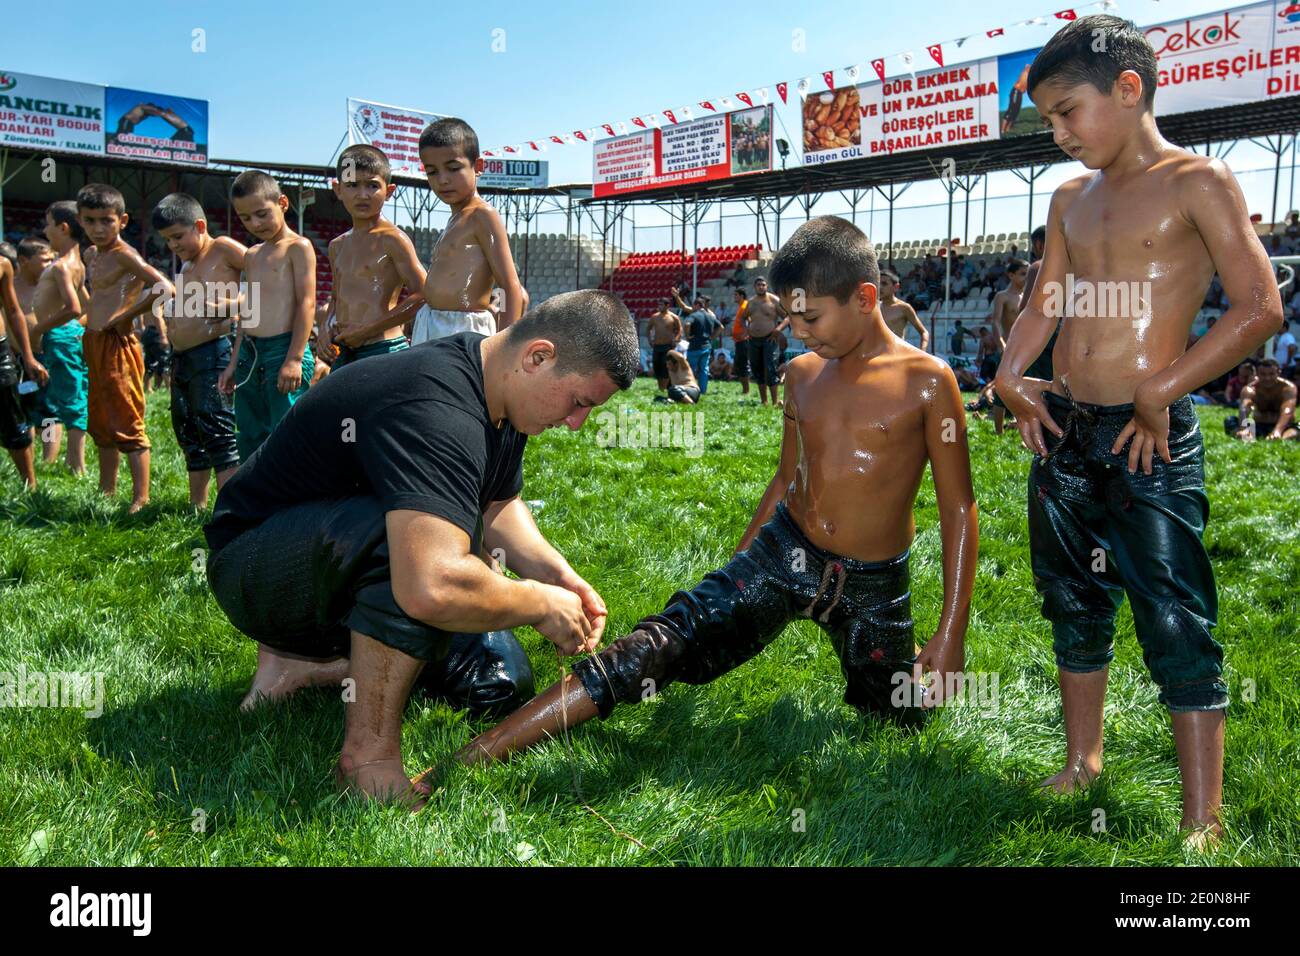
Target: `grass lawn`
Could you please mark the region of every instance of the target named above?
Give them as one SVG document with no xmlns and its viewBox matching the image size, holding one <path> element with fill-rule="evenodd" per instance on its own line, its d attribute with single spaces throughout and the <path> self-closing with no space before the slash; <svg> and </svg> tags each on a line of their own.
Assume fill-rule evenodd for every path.
<svg viewBox="0 0 1300 956">
<path fill-rule="evenodd" d="M 1196 862 L 1176 838 L 1181 796 L 1169 722 L 1142 662 L 1127 606 L 1121 614 L 1106 714 L 1106 771 L 1092 790 L 1069 799 L 1040 795 L 1033 783 L 1061 768 L 1064 740 L 1054 658 L 1029 571 L 1024 496 L 1029 459 L 1013 433 L 997 439 L 988 421 L 971 422 L 971 444 L 982 537 L 966 669 L 998 676 L 997 708 L 968 703 L 939 710 L 918 734 L 865 722 L 843 702 L 838 660 L 815 624 L 795 623 L 761 657 L 706 687 L 674 686 L 655 699 L 573 732 L 573 757 L 559 740 L 502 767 L 452 771 L 430 808 L 417 816 L 341 798 L 330 776 L 343 734 L 338 692 L 315 691 L 251 717 L 235 709 L 254 669 L 254 645 L 229 626 L 196 568 L 202 523 L 188 511 L 185 471 L 171 431 L 165 393 L 152 394 L 147 425 L 154 444 L 153 504 L 137 517 L 124 514 L 129 482 L 124 465 L 119 499 L 109 502 L 58 466 L 39 466 L 40 492 L 19 494 L 11 464 L 0 461 L 0 670 L 103 672 L 103 716 L 69 708 L 0 708 L 0 864 L 85 865 L 664 864 L 978 864 L 1163 865 Z M 537 516 L 543 531 L 608 601 L 613 638 L 728 558 L 776 464 L 780 412 L 738 403 L 739 385 L 714 382 L 702 408 L 703 450 L 601 448 L 599 408 L 579 434 L 548 433 L 529 444 L 524 497 L 545 502 Z M 1220 424 L 1224 411 L 1202 409 L 1212 514 L 1207 540 L 1219 582 L 1219 628 L 1232 700 L 1227 720 L 1224 845 L 1206 860 L 1223 866 L 1300 864 L 1300 665 L 1296 646 L 1300 547 L 1295 501 L 1300 446 L 1229 444 Z M 486 725 L 418 697 L 409 705 L 402 746 L 412 773 L 435 763 Z M 918 639 L 933 633 L 942 596 L 940 536 L 929 477 L 919 496 L 912 568 Z M 558 660 L 541 636 L 522 630 L 541 688 L 558 678 Z M 643 379 L 607 407 L 652 411 L 653 383 Z"/>
</svg>

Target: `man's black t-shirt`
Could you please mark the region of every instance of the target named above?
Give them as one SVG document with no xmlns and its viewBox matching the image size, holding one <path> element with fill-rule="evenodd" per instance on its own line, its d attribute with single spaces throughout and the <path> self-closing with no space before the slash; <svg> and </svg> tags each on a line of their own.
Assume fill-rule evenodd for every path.
<svg viewBox="0 0 1300 956">
<path fill-rule="evenodd" d="M 368 494 L 378 498 L 385 510 L 414 510 L 445 518 L 473 537 L 484 509 L 492 502 L 511 498 L 522 489 L 522 463 L 526 438 L 505 421 L 499 429 L 490 421 L 484 389 L 480 334 L 465 332 L 396 353 L 368 358 L 340 369 L 313 386 L 288 412 L 266 441 L 238 470 L 219 493 L 212 519 L 204 528 L 209 547 L 216 550 L 278 511 L 310 501 Z"/>
</svg>

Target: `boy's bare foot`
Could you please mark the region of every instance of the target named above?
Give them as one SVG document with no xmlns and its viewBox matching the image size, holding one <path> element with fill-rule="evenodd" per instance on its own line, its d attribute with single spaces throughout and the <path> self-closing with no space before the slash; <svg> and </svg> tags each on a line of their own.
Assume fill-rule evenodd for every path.
<svg viewBox="0 0 1300 956">
<path fill-rule="evenodd" d="M 128 515 L 137 513 L 145 507 L 149 503 L 147 499 L 137 499 L 132 501 L 127 510 Z"/>
<path fill-rule="evenodd" d="M 1182 825 L 1184 845 L 1189 849 L 1200 852 L 1209 852 L 1218 848 L 1221 835 L 1221 827 L 1217 824 L 1189 823 L 1185 820 Z"/>
<path fill-rule="evenodd" d="M 1058 794 L 1072 793 L 1076 790 L 1083 790 L 1100 776 L 1102 768 L 1099 764 L 1089 764 L 1084 761 L 1070 766 L 1058 773 L 1040 782 L 1039 787 L 1045 790 L 1051 790 Z"/>
<path fill-rule="evenodd" d="M 326 661 L 291 657 L 275 653 L 263 645 L 259 645 L 258 662 L 252 685 L 239 705 L 242 711 L 249 712 L 262 705 L 279 701 L 306 687 L 337 685 L 348 675 L 350 662 L 346 656 Z"/>
<path fill-rule="evenodd" d="M 384 758 L 368 761 L 358 761 L 346 754 L 341 754 L 335 768 L 335 781 L 340 791 L 387 803 L 396 803 L 415 811 L 421 809 L 427 801 L 430 790 L 410 781 L 399 758 Z"/>
</svg>

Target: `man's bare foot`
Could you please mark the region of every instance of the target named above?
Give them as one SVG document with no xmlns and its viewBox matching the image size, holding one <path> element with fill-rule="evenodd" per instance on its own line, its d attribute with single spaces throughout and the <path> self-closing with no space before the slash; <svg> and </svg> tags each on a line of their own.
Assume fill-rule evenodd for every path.
<svg viewBox="0 0 1300 956">
<path fill-rule="evenodd" d="M 1102 769 L 1099 764 L 1092 765 L 1082 762 L 1068 767 L 1059 773 L 1040 782 L 1039 787 L 1045 790 L 1051 790 L 1058 794 L 1073 793 L 1076 789 L 1080 790 L 1084 789 L 1097 779 Z"/>
<path fill-rule="evenodd" d="M 421 784 L 415 783 L 408 778 L 399 758 L 385 758 L 369 761 L 358 761 L 343 753 L 335 767 L 335 781 L 340 791 L 387 803 L 396 803 L 415 811 L 423 807 L 431 790 Z"/>
<path fill-rule="evenodd" d="M 279 701 L 306 687 L 338 685 L 348 676 L 350 661 L 344 657 L 324 661 L 284 656 L 271 651 L 263 645 L 259 645 L 258 664 L 251 687 L 241 702 L 240 710 L 248 712 L 264 704 Z"/>
<path fill-rule="evenodd" d="M 149 504 L 148 499 L 137 499 L 132 501 L 127 510 L 128 515 L 137 513 Z"/>
</svg>

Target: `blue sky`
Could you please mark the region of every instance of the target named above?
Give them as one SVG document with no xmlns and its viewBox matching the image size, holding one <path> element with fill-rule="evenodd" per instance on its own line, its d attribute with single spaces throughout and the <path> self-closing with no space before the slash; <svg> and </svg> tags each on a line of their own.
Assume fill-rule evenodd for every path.
<svg viewBox="0 0 1300 956">
<path fill-rule="evenodd" d="M 669 0 L 631 4 L 589 3 L 416 4 L 392 0 L 374 5 L 319 2 L 300 7 L 243 2 L 149 5 L 146 16 L 128 15 L 119 7 L 73 0 L 44 6 L 25 19 L 30 38 L 9 19 L 0 42 L 0 68 L 207 99 L 211 105 L 211 156 L 247 160 L 325 162 L 345 131 L 345 98 L 351 96 L 460 116 L 474 124 L 484 148 L 621 119 L 811 74 L 911 48 L 923 64 L 925 44 L 966 34 L 978 35 L 949 60 L 1039 46 L 1052 28 L 1009 28 L 1003 40 L 984 40 L 982 31 L 1059 9 L 1067 0 L 1012 0 L 994 5 L 938 0 L 927 5 L 836 0 L 810 4 L 766 0 L 710 5 Z M 1116 12 L 1144 24 L 1227 6 L 1213 0 L 1121 0 Z M 551 182 L 590 181 L 591 148 L 571 146 L 550 149 Z M 192 53 L 192 30 L 206 31 L 206 53 Z M 991 187 L 992 192 L 1022 190 L 1017 180 Z M 1059 179 L 1056 169 L 1039 184 L 1046 190 Z M 505 51 L 493 52 L 493 37 L 504 38 Z M 796 49 L 795 30 L 803 30 L 803 51 Z"/>
</svg>

